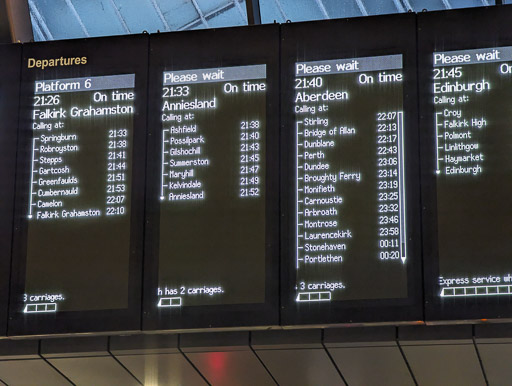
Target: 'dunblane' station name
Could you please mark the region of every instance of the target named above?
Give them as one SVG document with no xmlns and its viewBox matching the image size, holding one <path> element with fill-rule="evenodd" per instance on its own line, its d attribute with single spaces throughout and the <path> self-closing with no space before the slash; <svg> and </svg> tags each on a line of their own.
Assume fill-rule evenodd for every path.
<svg viewBox="0 0 512 386">
<path fill-rule="evenodd" d="M 393 165 L 393 172 L 386 166 L 376 171 L 383 176 L 375 190 L 385 197 L 386 210 L 375 219 L 380 226 L 382 238 L 375 235 L 378 244 L 386 245 L 379 254 L 380 260 L 400 260 L 399 224 L 399 138 L 397 134 L 401 127 L 402 111 L 380 112 L 375 117 L 376 127 L 371 132 L 357 127 L 357 122 L 345 121 L 339 111 L 350 105 L 353 95 L 359 88 L 382 84 L 401 83 L 403 79 L 401 54 L 377 57 L 301 62 L 295 64 L 295 85 L 294 110 L 296 118 L 297 205 L 296 258 L 298 302 L 329 301 L 349 285 L 335 273 L 348 255 L 349 260 L 355 258 L 350 251 L 351 241 L 359 231 L 347 226 L 344 220 L 344 207 L 351 204 L 346 202 L 344 191 L 361 185 L 368 177 L 365 173 L 375 173 L 375 169 L 367 170 L 355 160 L 343 156 L 343 143 L 361 135 L 378 137 L 377 146 L 371 141 L 371 152 L 376 152 L 380 165 Z M 393 234 L 397 236 L 390 240 L 388 227 L 393 229 Z"/>
<path fill-rule="evenodd" d="M 34 82 L 34 101 L 31 114 L 33 135 L 32 140 L 31 180 L 28 218 L 36 220 L 50 220 L 122 215 L 126 212 L 126 183 L 129 160 L 127 156 L 131 135 L 131 128 L 104 127 L 93 134 L 99 137 L 92 146 L 98 143 L 106 146 L 92 150 L 90 143 L 83 143 L 83 135 L 78 128 L 79 122 L 82 128 L 86 118 L 94 126 L 94 118 L 125 116 L 133 116 L 135 96 L 134 92 L 135 76 L 131 74 L 110 76 L 49 80 L 38 80 Z M 85 162 L 91 157 L 103 157 L 106 153 L 108 159 L 104 169 L 107 181 L 103 181 L 105 176 L 99 174 L 97 183 L 100 187 L 106 184 L 105 201 L 95 203 L 94 207 L 83 207 L 80 203 L 85 191 L 80 174 L 76 167 L 76 160 L 81 158 Z M 85 94 L 86 106 L 76 103 L 77 99 L 83 100 Z"/>
</svg>

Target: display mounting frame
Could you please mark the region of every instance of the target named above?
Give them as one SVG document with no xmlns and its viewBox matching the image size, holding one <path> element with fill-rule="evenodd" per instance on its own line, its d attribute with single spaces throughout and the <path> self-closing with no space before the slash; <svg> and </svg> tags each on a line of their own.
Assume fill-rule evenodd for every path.
<svg viewBox="0 0 512 386">
<path fill-rule="evenodd" d="M 13 257 L 8 332 L 9 336 L 141 330 L 141 301 L 144 211 L 146 138 L 146 109 L 147 75 L 149 39 L 147 35 L 134 35 L 132 36 L 69 40 L 56 42 L 28 43 L 23 46 L 20 110 L 16 192 L 13 247 Z M 31 115 L 33 108 L 34 82 L 39 79 L 59 79 L 114 75 L 135 74 L 135 98 L 133 122 L 131 178 L 130 228 L 128 254 L 126 260 L 128 276 L 126 292 L 127 308 L 78 311 L 64 311 L 52 313 L 41 313 L 28 315 L 21 311 L 25 289 L 25 282 L 28 220 L 27 213 L 30 178 L 30 150 L 32 134 Z M 87 63 L 80 65 L 56 66 L 43 69 L 35 67 L 28 69 L 28 58 L 51 59 L 61 57 L 87 57 Z"/>
<path fill-rule="evenodd" d="M 19 102 L 20 82 L 21 54 L 22 48 L 20 44 L 14 45 L 0 45 L 0 124 L 2 131 L 0 142 L 1 165 L 0 170 L 0 179 L 2 183 L 2 188 L 0 192 L 0 232 L 2 236 L 0 240 L 0 253 L 2 257 L 0 265 L 0 275 L 2 279 L 0 287 L 1 294 L 0 299 L 0 335 L 6 335 L 7 331 L 9 292 L 9 278 L 11 263 L 11 257 L 15 187 L 16 150 Z"/>
<path fill-rule="evenodd" d="M 143 330 L 176 330 L 206 328 L 242 328 L 248 326 L 266 326 L 279 324 L 279 296 L 278 292 L 279 262 L 279 141 L 279 25 L 260 26 L 213 29 L 206 31 L 192 31 L 153 35 L 150 39 L 150 76 L 149 99 L 152 103 L 149 110 L 149 126 L 146 219 Z M 259 303 L 182 306 L 177 311 L 159 310 L 156 306 L 156 297 L 155 292 L 158 286 L 160 202 L 158 201 L 161 163 L 160 155 L 161 139 L 161 105 L 162 75 L 163 71 L 176 71 L 252 65 L 266 64 L 266 130 L 265 223 L 265 302 Z"/>
<path fill-rule="evenodd" d="M 414 14 L 404 14 L 282 25 L 281 73 L 282 85 L 282 143 L 281 147 L 282 161 L 282 213 L 281 316 L 283 325 L 319 325 L 332 324 L 418 321 L 423 319 L 422 304 L 420 223 L 419 170 L 417 120 L 416 34 L 416 18 Z M 401 299 L 352 300 L 324 302 L 299 303 L 295 301 L 296 270 L 295 213 L 295 135 L 293 107 L 293 85 L 294 63 L 336 59 L 350 59 L 395 54 L 403 54 L 405 135 L 406 195 L 408 259 L 407 268 L 407 280 L 408 296 Z"/>
<path fill-rule="evenodd" d="M 421 148 L 422 216 L 424 269 L 425 319 L 428 323 L 455 321 L 473 321 L 493 319 L 512 319 L 512 297 L 507 298 L 499 296 L 453 297 L 441 299 L 439 295 L 440 288 L 438 281 L 440 273 L 439 256 L 437 204 L 437 187 L 434 164 L 436 157 L 433 150 L 434 132 L 432 93 L 433 54 L 438 51 L 443 52 L 512 46 L 512 35 L 508 30 L 509 22 L 512 15 L 512 6 L 496 6 L 424 13 L 418 14 L 418 50 L 420 133 Z"/>
</svg>

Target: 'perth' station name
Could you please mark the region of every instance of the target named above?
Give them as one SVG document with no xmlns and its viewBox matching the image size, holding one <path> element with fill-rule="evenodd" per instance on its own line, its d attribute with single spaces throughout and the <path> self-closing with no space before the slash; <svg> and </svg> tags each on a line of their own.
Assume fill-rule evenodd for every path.
<svg viewBox="0 0 512 386">
<path fill-rule="evenodd" d="M 39 68 L 43 70 L 48 67 L 68 66 L 75 65 L 83 65 L 87 64 L 87 57 L 70 57 L 66 58 L 64 57 L 49 59 L 42 59 L 40 60 L 32 58 L 28 58 L 27 67 L 30 68 Z"/>
</svg>

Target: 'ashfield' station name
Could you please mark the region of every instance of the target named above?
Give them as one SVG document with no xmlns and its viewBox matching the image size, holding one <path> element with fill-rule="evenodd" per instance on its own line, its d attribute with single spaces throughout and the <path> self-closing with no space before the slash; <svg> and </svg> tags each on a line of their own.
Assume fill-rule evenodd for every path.
<svg viewBox="0 0 512 386">
<path fill-rule="evenodd" d="M 204 188 L 204 182 L 198 177 L 198 169 L 210 166 L 210 160 L 204 150 L 208 142 L 208 133 L 202 131 L 197 123 L 196 116 L 204 111 L 217 109 L 220 103 L 217 97 L 205 98 L 198 97 L 194 85 L 203 85 L 221 83 L 225 86 L 223 91 L 227 94 L 226 87 L 232 87 L 230 82 L 243 81 L 244 92 L 246 87 L 253 87 L 246 81 L 254 79 L 264 79 L 266 75 L 266 65 L 252 65 L 246 66 L 186 70 L 178 71 L 164 71 L 162 80 L 163 88 L 163 102 L 161 119 L 163 124 L 162 186 L 160 200 L 175 201 L 205 200 L 206 196 Z"/>
</svg>

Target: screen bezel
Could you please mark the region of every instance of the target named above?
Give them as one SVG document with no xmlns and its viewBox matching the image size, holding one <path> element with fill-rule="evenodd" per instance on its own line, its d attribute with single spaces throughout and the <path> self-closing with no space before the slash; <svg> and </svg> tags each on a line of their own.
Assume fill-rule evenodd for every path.
<svg viewBox="0 0 512 386">
<path fill-rule="evenodd" d="M 281 281 L 282 325 L 365 323 L 422 320 L 421 255 L 420 235 L 419 170 L 417 127 L 416 18 L 414 14 L 402 14 L 328 21 L 287 24 L 282 26 L 281 72 L 282 86 L 282 182 L 282 250 Z M 401 299 L 386 299 L 335 301 L 327 303 L 310 303 L 299 305 L 294 301 L 295 271 L 295 144 L 293 104 L 294 62 L 388 55 L 402 53 L 404 64 L 404 101 L 406 144 L 405 160 L 407 167 L 406 173 L 408 241 L 409 245 L 408 280 L 408 297 Z"/>
<path fill-rule="evenodd" d="M 0 170 L 0 178 L 2 185 L 0 192 L 0 232 L 1 236 L 0 241 L 0 276 L 1 280 L 0 287 L 0 335 L 7 335 L 7 330 L 9 291 L 9 275 L 10 275 L 14 201 L 15 193 L 15 176 L 17 135 L 19 103 L 21 56 L 21 45 L 0 45 L 0 95 L 6 95 L 6 98 L 1 98 L 0 111 L 0 118 L 2 129 L 0 140 L 0 152 L 2 159 Z"/>
<path fill-rule="evenodd" d="M 432 98 L 431 93 L 433 61 L 432 54 L 436 51 L 448 51 L 506 46 L 512 46 L 512 34 L 508 31 L 512 14 L 512 6 L 499 6 L 497 7 L 485 7 L 418 14 L 418 47 L 420 120 L 422 200 L 425 310 L 426 321 L 468 320 L 512 318 L 512 297 L 507 301 L 500 297 L 485 297 L 441 299 L 438 295 L 439 260 L 437 214 L 437 195 L 435 175 L 431 164 L 435 158 L 432 145 L 433 110 L 430 102 Z"/>
<path fill-rule="evenodd" d="M 278 92 L 279 74 L 279 26 L 270 25 L 181 32 L 152 35 L 150 39 L 150 51 L 149 100 L 154 102 L 149 106 L 148 123 L 149 128 L 146 217 L 143 330 L 156 330 L 258 326 L 278 325 L 279 321 L 278 309 L 279 229 L 279 96 Z M 266 155 L 265 202 L 266 208 L 265 233 L 265 303 L 247 304 L 185 306 L 176 311 L 168 310 L 159 310 L 156 306 L 154 292 L 158 285 L 159 199 L 159 192 L 157 186 L 160 180 L 160 148 L 162 71 L 167 70 L 181 70 L 250 65 L 253 64 L 266 64 L 267 78 L 266 127 Z"/>
<path fill-rule="evenodd" d="M 135 36 L 73 40 L 67 41 L 24 44 L 23 48 L 17 171 L 13 248 L 13 254 L 8 335 L 34 335 L 64 333 L 140 330 L 143 234 L 146 125 L 146 105 L 148 46 L 148 36 L 142 35 Z M 21 312 L 25 278 L 27 224 L 26 213 L 29 179 L 21 178 L 29 173 L 30 160 L 20 156 L 29 152 L 32 134 L 30 114 L 33 98 L 33 82 L 38 76 L 56 79 L 74 77 L 111 75 L 135 72 L 135 92 L 138 97 L 135 102 L 136 113 L 134 117 L 132 164 L 132 177 L 129 264 L 129 284 L 127 290 L 128 307 L 123 309 L 82 311 L 71 311 L 32 315 L 28 317 Z M 29 57 L 40 59 L 58 58 L 62 56 L 67 57 L 87 57 L 88 61 L 86 65 L 38 69 L 27 69 L 27 61 Z"/>
</svg>

